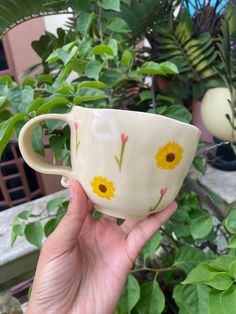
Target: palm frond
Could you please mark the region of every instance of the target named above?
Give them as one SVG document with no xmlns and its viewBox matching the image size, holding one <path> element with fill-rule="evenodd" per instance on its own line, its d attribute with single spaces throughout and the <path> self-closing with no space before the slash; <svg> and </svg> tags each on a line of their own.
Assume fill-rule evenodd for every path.
<svg viewBox="0 0 236 314">
<path fill-rule="evenodd" d="M 197 82 L 201 82 L 212 77 L 218 73 L 213 66 L 218 55 L 215 46 L 214 41 L 210 34 L 207 32 L 195 37 L 192 34 L 193 26 L 191 18 L 185 10 L 177 25 L 177 27 L 171 23 L 168 28 L 164 28 L 157 30 L 156 39 L 157 46 L 160 52 L 158 57 L 162 60 L 167 60 L 176 64 L 179 70 L 180 76 L 183 80 L 191 80 Z"/>
<path fill-rule="evenodd" d="M 47 15 L 59 13 L 68 13 L 72 0 L 57 0 L 59 1 L 53 0 L 0 0 L 0 37 L 9 30 L 15 26 L 23 22 L 32 18 Z"/>
</svg>

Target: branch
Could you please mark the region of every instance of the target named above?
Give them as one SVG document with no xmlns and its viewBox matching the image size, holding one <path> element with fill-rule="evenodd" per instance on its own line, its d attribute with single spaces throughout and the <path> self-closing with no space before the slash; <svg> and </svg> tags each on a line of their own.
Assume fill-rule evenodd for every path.
<svg viewBox="0 0 236 314">
<path fill-rule="evenodd" d="M 205 189 L 197 182 L 192 180 L 189 175 L 185 178 L 184 182 L 188 188 L 196 193 L 202 201 L 206 203 L 206 204 L 209 208 L 215 215 L 219 220 L 219 221 L 223 221 L 224 217 L 225 218 L 223 214 L 220 209 L 220 208 L 217 207 L 211 199 Z"/>
</svg>

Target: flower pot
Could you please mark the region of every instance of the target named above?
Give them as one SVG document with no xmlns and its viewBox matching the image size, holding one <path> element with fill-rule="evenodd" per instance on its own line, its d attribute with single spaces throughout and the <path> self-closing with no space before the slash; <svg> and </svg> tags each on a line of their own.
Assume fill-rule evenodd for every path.
<svg viewBox="0 0 236 314">
<path fill-rule="evenodd" d="M 213 153 L 210 151 L 207 156 L 209 162 L 211 166 L 217 169 L 225 171 L 236 171 L 236 156 L 232 148 L 230 143 L 226 143 L 216 138 L 214 138 L 214 142 L 221 145 L 217 147 L 217 148 L 215 152 Z"/>
<path fill-rule="evenodd" d="M 204 96 L 202 101 L 201 112 L 202 119 L 204 124 L 211 134 L 219 139 L 226 141 L 231 141 L 231 142 L 236 140 L 236 131 L 233 131 L 232 127 L 229 121 L 226 117 L 228 114 L 232 121 L 232 113 L 230 105 L 228 100 L 232 99 L 231 98 L 230 91 L 226 88 L 214 88 L 208 90 Z"/>
</svg>

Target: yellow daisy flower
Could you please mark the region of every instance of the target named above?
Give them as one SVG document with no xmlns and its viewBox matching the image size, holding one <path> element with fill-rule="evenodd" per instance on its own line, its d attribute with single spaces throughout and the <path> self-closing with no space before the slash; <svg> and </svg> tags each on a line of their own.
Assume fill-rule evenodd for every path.
<svg viewBox="0 0 236 314">
<path fill-rule="evenodd" d="M 155 158 L 157 166 L 163 169 L 173 170 L 180 162 L 182 160 L 183 154 L 183 149 L 181 145 L 177 143 L 173 142 L 169 142 L 164 146 L 162 147 L 158 150 L 156 155 Z"/>
<path fill-rule="evenodd" d="M 99 176 L 95 176 L 93 181 L 91 183 L 92 189 L 93 187 L 93 192 L 99 196 L 99 197 L 108 199 L 109 200 L 115 196 L 115 190 L 116 190 L 112 181 L 108 181 L 105 177 Z"/>
</svg>

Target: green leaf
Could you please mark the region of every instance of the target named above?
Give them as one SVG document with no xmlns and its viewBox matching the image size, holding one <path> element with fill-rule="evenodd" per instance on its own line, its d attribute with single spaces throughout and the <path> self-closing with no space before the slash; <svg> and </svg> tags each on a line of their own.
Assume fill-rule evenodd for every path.
<svg viewBox="0 0 236 314">
<path fill-rule="evenodd" d="M 122 294 L 119 303 L 122 307 L 125 312 L 126 313 L 131 311 L 138 301 L 140 297 L 140 289 L 139 285 L 137 281 L 133 275 L 129 275 L 125 286 L 122 292 Z"/>
<path fill-rule="evenodd" d="M 181 105 L 170 105 L 172 106 L 168 106 L 166 111 L 164 113 L 165 116 L 170 118 L 178 120 L 183 122 L 188 123 L 192 120 L 192 116 L 188 109 L 185 107 Z"/>
<path fill-rule="evenodd" d="M 45 98 L 36 98 L 31 104 L 28 109 L 28 113 L 29 113 L 36 110 L 45 102 Z"/>
<path fill-rule="evenodd" d="M 37 113 L 40 114 L 46 113 L 54 108 L 54 107 L 59 106 L 64 106 L 68 104 L 69 102 L 69 100 L 64 97 L 63 97 L 59 95 L 53 94 L 55 95 L 52 95 L 51 99 L 47 101 L 42 105 L 38 108 Z"/>
<path fill-rule="evenodd" d="M 188 286 L 176 285 L 173 292 L 173 297 L 176 303 L 180 309 L 179 313 L 188 314 L 209 314 L 208 307 L 208 300 L 210 288 L 206 286 L 200 285 L 186 285 Z"/>
<path fill-rule="evenodd" d="M 195 156 L 194 160 L 193 161 L 193 165 L 195 168 L 197 170 L 203 174 L 205 174 L 207 167 L 207 165 L 204 157 L 200 156 Z"/>
<path fill-rule="evenodd" d="M 235 249 L 236 247 L 236 235 L 232 235 L 234 236 L 230 237 L 228 242 L 227 247 Z"/>
<path fill-rule="evenodd" d="M 210 264 L 202 263 L 198 265 L 188 274 L 188 275 L 184 281 L 181 283 L 185 285 L 188 284 L 204 284 L 211 281 L 215 276 L 215 275 L 219 273 L 208 265 Z"/>
<path fill-rule="evenodd" d="M 113 69 L 105 69 L 100 78 L 100 82 L 101 81 L 107 85 L 113 87 L 114 87 L 120 83 L 124 78 L 120 71 Z"/>
<path fill-rule="evenodd" d="M 146 91 L 142 91 L 139 95 L 139 96 L 142 102 L 143 101 L 152 99 L 152 92 L 149 90 L 144 90 Z M 149 112 L 151 112 L 150 110 Z"/>
<path fill-rule="evenodd" d="M 75 104 L 79 104 L 83 102 L 96 101 L 94 100 L 105 99 L 109 97 L 104 93 L 104 91 L 98 89 L 92 88 L 87 88 L 83 87 L 85 88 L 80 88 L 77 92 L 75 97 L 74 97 L 73 101 Z"/>
<path fill-rule="evenodd" d="M 101 55 L 106 54 L 104 55 L 114 56 L 112 48 L 107 45 L 101 45 L 103 44 L 95 46 L 92 50 L 94 55 Z"/>
<path fill-rule="evenodd" d="M 17 236 L 13 231 L 13 229 L 11 233 L 10 245 L 12 248 L 17 238 Z"/>
<path fill-rule="evenodd" d="M 120 0 L 101 0 L 101 7 L 106 10 L 109 10 L 116 11 L 120 12 Z"/>
<path fill-rule="evenodd" d="M 108 86 L 102 82 L 98 81 L 86 81 L 79 83 L 78 88 L 78 89 L 84 87 L 90 87 L 100 89 L 104 89 L 108 88 Z"/>
<path fill-rule="evenodd" d="M 174 63 L 170 62 L 167 61 L 160 64 L 161 69 L 166 73 L 164 74 L 169 74 L 171 75 L 180 73 L 179 72 L 177 67 Z"/>
<path fill-rule="evenodd" d="M 47 83 L 51 85 L 52 84 L 54 79 L 53 78 L 51 75 L 43 74 L 41 74 L 37 76 L 37 80 L 40 82 L 45 83 Z"/>
<path fill-rule="evenodd" d="M 26 86 L 22 91 L 22 93 L 21 98 L 22 98 L 21 102 L 18 107 L 20 111 L 21 112 L 27 114 L 30 107 L 34 99 L 34 89 L 32 87 L 28 86 Z"/>
<path fill-rule="evenodd" d="M 141 314 L 145 313 L 146 314 L 159 314 L 163 312 L 165 305 L 165 297 L 162 291 L 159 286 L 158 282 L 155 280 L 148 282 L 141 286 L 141 292 L 140 299 L 135 308 L 138 313 Z"/>
<path fill-rule="evenodd" d="M 26 239 L 32 244 L 39 248 L 40 248 L 42 244 L 43 234 L 43 228 L 41 223 L 39 222 L 34 222 L 27 224 L 24 231 Z"/>
<path fill-rule="evenodd" d="M 149 240 L 141 252 L 140 255 L 143 259 L 150 258 L 151 258 L 155 255 L 154 254 L 159 247 L 161 242 L 162 236 L 160 232 L 156 232 L 153 237 Z"/>
<path fill-rule="evenodd" d="M 85 74 L 88 78 L 92 78 L 96 80 L 98 80 L 99 76 L 100 73 L 103 67 L 103 64 L 96 60 L 92 60 L 94 61 L 91 61 L 86 65 L 85 70 Z"/>
<path fill-rule="evenodd" d="M 179 251 L 176 257 L 174 264 L 176 267 L 182 270 L 187 274 L 200 263 L 204 261 L 209 261 L 210 259 L 208 255 L 206 253 L 199 249 L 189 246 L 182 246 Z"/>
<path fill-rule="evenodd" d="M 220 299 L 221 301 L 221 296 L 223 292 L 218 290 L 212 289 L 209 294 L 209 314 L 223 314 L 223 312 L 221 308 L 221 304 Z"/>
<path fill-rule="evenodd" d="M 24 234 L 25 225 L 23 224 L 15 224 L 12 229 L 15 235 L 18 236 L 23 236 Z"/>
<path fill-rule="evenodd" d="M 85 37 L 89 31 L 89 30 L 96 15 L 93 11 L 91 14 L 87 13 L 81 14 L 77 20 L 77 25 L 76 27 L 79 32 L 82 36 L 83 37 Z"/>
<path fill-rule="evenodd" d="M 3 110 L 2 112 L 1 110 L 0 117 L 0 126 L 1 124 L 1 123 L 11 118 L 13 114 L 8 110 Z"/>
<path fill-rule="evenodd" d="M 230 264 L 235 261 L 236 261 L 236 257 L 229 255 L 223 255 L 210 262 L 209 265 L 219 271 L 221 271 L 228 272 L 229 270 Z"/>
<path fill-rule="evenodd" d="M 59 197 L 55 198 L 51 200 L 47 203 L 47 210 L 49 213 L 53 210 L 57 208 L 65 201 L 65 197 Z"/>
<path fill-rule="evenodd" d="M 144 63 L 140 69 L 139 70 L 140 73 L 150 75 L 161 75 L 165 76 L 166 74 L 166 72 L 161 68 L 160 64 L 152 61 L 150 61 L 145 63 Z"/>
<path fill-rule="evenodd" d="M 233 283 L 233 280 L 229 274 L 225 272 L 220 272 L 216 274 L 215 275 L 210 281 L 206 282 L 206 284 L 218 290 L 225 290 L 229 288 L 230 288 Z"/>
<path fill-rule="evenodd" d="M 229 269 L 229 273 L 235 281 L 236 277 L 236 260 L 230 264 Z"/>
<path fill-rule="evenodd" d="M 225 221 L 225 225 L 228 230 L 232 233 L 236 234 L 236 208 L 232 208 L 230 212 Z"/>
<path fill-rule="evenodd" d="M 213 227 L 212 218 L 207 215 L 203 215 L 203 216 L 193 219 L 192 218 L 191 227 L 191 235 L 192 235 L 194 239 L 201 239 L 207 236 L 211 231 Z"/>
<path fill-rule="evenodd" d="M 120 61 L 127 69 L 130 68 L 132 61 L 133 55 L 129 50 L 125 50 L 122 55 L 121 61 Z"/>
<path fill-rule="evenodd" d="M 126 33 L 131 31 L 128 24 L 122 19 L 118 17 L 112 17 L 106 25 L 106 28 L 112 31 L 112 32 L 121 33 Z"/>
<path fill-rule="evenodd" d="M 52 150 L 55 158 L 58 159 L 60 157 L 62 149 L 64 145 L 64 141 L 62 136 L 60 135 L 54 135 L 49 138 L 49 143 L 50 147 Z"/>
<path fill-rule="evenodd" d="M 110 39 L 106 39 L 104 42 L 104 44 L 105 44 L 111 48 L 113 52 L 113 56 L 117 56 L 118 54 L 118 44 L 117 40 L 113 38 L 108 38 Z"/>
<path fill-rule="evenodd" d="M 232 314 L 235 312 L 236 306 L 236 285 L 233 285 L 230 289 L 225 291 L 221 294 L 221 298 L 220 300 L 221 304 L 221 308 L 223 312 L 223 314 Z"/>
<path fill-rule="evenodd" d="M 9 106 L 10 106 L 10 102 L 6 97 L 2 96 L 0 96 L 0 111 L 2 111 Z M 2 115 L 2 112 L 1 113 Z"/>
<path fill-rule="evenodd" d="M 44 156 L 44 147 L 42 141 L 43 133 L 43 129 L 41 125 L 37 125 L 34 129 L 32 136 L 32 141 L 33 147 L 35 151 L 36 152 L 42 156 Z"/>
<path fill-rule="evenodd" d="M 25 115 L 23 114 L 18 114 L 13 117 L 0 124 L 0 155 L 1 157 L 2 153 L 10 139 L 14 130 L 14 126 L 17 122 L 26 120 L 25 119 Z"/>
<path fill-rule="evenodd" d="M 24 88 L 25 86 L 29 86 L 33 88 L 35 87 L 36 83 L 37 82 L 35 78 L 30 76 L 25 76 L 22 82 L 22 87 Z"/>
<path fill-rule="evenodd" d="M 55 230 L 59 223 L 59 220 L 56 218 L 54 218 L 50 220 L 45 224 L 44 229 L 44 233 L 47 238 L 54 230 Z"/>
<path fill-rule="evenodd" d="M 17 215 L 18 217 L 24 220 L 27 220 L 30 216 L 32 213 L 32 209 L 28 210 L 23 211 Z"/>
</svg>

